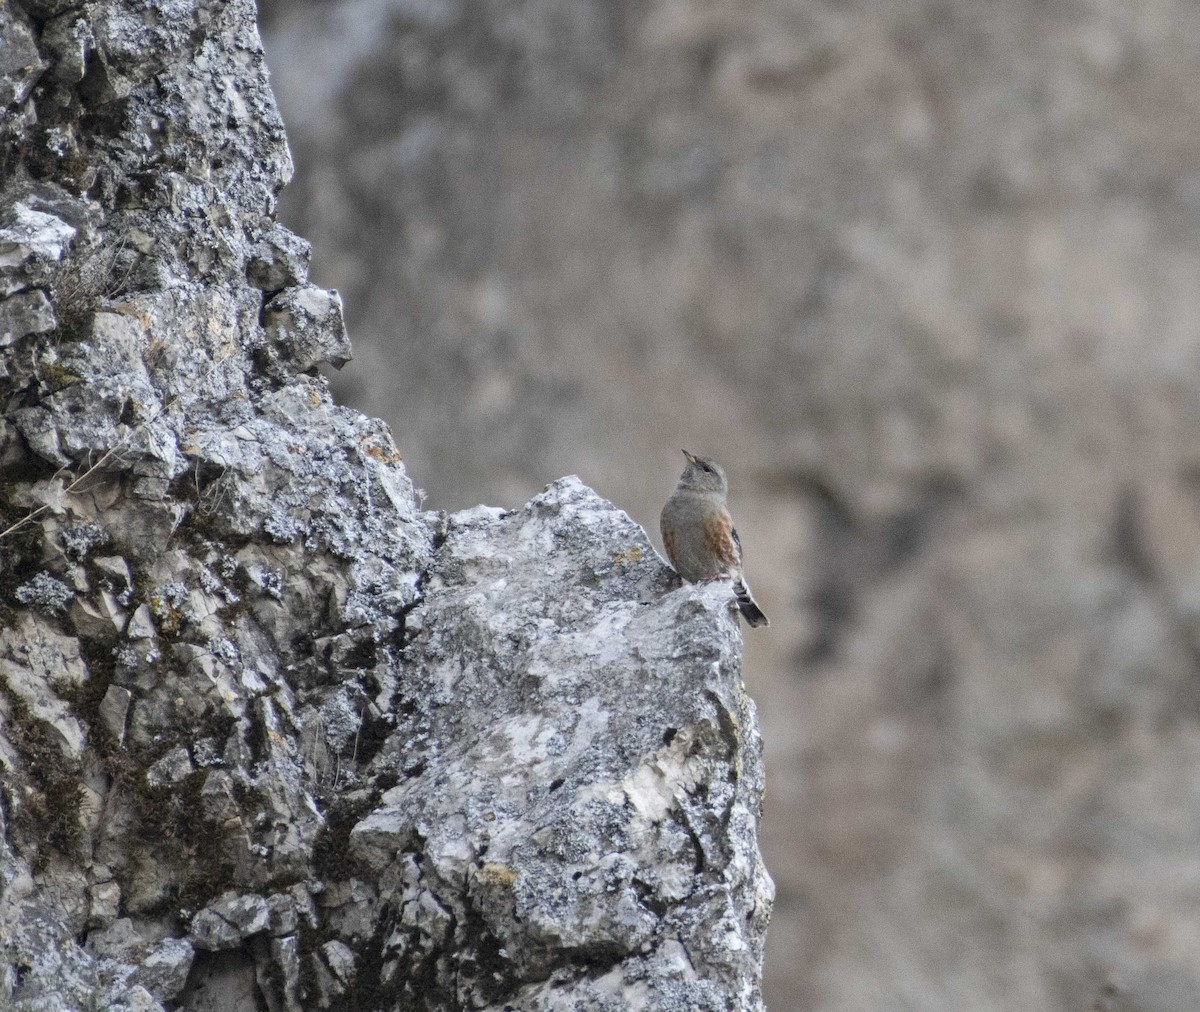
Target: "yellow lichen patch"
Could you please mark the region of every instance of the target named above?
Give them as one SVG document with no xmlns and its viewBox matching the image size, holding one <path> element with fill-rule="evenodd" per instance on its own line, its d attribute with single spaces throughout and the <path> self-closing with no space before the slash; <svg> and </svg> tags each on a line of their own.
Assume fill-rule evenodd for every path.
<svg viewBox="0 0 1200 1012">
<path fill-rule="evenodd" d="M 398 450 L 385 448 L 376 444 L 371 444 L 364 448 L 365 452 L 374 459 L 383 463 L 396 463 L 402 461 L 403 457 Z"/>
<path fill-rule="evenodd" d="M 111 304 L 104 308 L 104 312 L 131 318 L 148 330 L 152 323 L 152 317 L 144 302 L 136 299 Z"/>
<path fill-rule="evenodd" d="M 497 862 L 485 862 L 477 871 L 476 876 L 483 884 L 510 887 L 514 884 L 518 877 L 518 873 L 507 865 Z"/>
<path fill-rule="evenodd" d="M 615 552 L 613 560 L 614 566 L 621 566 L 627 564 L 635 564 L 641 561 L 643 553 L 641 546 L 636 545 L 626 550 L 622 550 Z"/>
<path fill-rule="evenodd" d="M 362 450 L 369 457 L 382 463 L 400 463 L 405 457 L 394 446 L 390 447 L 376 443 L 368 443 Z M 359 436 L 359 443 L 365 443 L 370 436 Z"/>
<path fill-rule="evenodd" d="M 152 613 L 159 622 L 159 628 L 165 635 L 173 636 L 178 634 L 184 622 L 184 613 L 163 595 L 155 594 L 151 596 L 149 603 Z"/>
<path fill-rule="evenodd" d="M 38 375 L 47 389 L 51 392 L 56 392 L 81 381 L 82 377 L 74 371 L 55 362 L 47 362 L 39 365 Z"/>
</svg>

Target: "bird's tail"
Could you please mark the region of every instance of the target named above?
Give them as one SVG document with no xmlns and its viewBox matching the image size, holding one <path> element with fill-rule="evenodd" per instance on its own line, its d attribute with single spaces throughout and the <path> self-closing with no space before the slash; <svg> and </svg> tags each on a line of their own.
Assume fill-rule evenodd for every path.
<svg viewBox="0 0 1200 1012">
<path fill-rule="evenodd" d="M 769 619 L 756 603 L 748 586 L 743 579 L 739 578 L 734 581 L 734 589 L 739 610 L 750 626 L 755 627 L 769 625 Z"/>
</svg>

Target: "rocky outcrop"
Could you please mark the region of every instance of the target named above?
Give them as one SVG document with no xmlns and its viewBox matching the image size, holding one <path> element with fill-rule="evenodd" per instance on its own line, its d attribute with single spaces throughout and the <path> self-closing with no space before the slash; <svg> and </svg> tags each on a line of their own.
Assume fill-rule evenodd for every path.
<svg viewBox="0 0 1200 1012">
<path fill-rule="evenodd" d="M 1200 829 L 1200 671 L 1200 174 L 1200 4 L 1122 3 L 667 0 L 261 0 L 265 42 L 299 172 L 281 200 L 281 219 L 315 242 L 314 277 L 344 292 L 357 359 L 333 380 L 343 397 L 408 434 L 407 467 L 444 504 L 521 503 L 558 473 L 582 469 L 587 481 L 650 527 L 675 482 L 681 446 L 715 456 L 726 467 L 752 585 L 773 626 L 747 638 L 746 680 L 761 708 L 769 784 L 761 841 L 777 887 L 763 989 L 770 1008 L 811 1012 L 1079 1012 L 1112 985 L 1111 1012 L 1200 1010 L 1200 902 L 1189 892 Z"/>
<path fill-rule="evenodd" d="M 636 524 L 574 478 L 562 479 L 515 513 L 479 508 L 449 516 L 423 511 L 386 426 L 333 403 L 316 367 L 349 357 L 339 295 L 307 283 L 308 246 L 273 218 L 291 166 L 249 2 L 87 3 L 0 3 L 3 199 L 0 203 L 0 337 L 4 412 L 0 427 L 0 939 L 0 1004 L 15 1010 L 583 1008 L 755 1008 L 771 889 L 755 841 L 763 773 L 754 710 L 740 687 L 740 638 L 727 587 L 679 587 Z"/>
</svg>

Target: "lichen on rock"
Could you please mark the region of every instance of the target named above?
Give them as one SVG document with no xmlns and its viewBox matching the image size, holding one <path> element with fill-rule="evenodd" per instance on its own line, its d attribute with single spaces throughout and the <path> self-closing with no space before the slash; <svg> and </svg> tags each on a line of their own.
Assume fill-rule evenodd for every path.
<svg viewBox="0 0 1200 1012">
<path fill-rule="evenodd" d="M 339 297 L 307 283 L 308 245 L 274 222 L 274 203 L 291 167 L 249 1 L 182 0 L 149 8 L 129 1 L 0 3 L 0 32 L 14 43 L 1 62 L 0 338 L 5 409 L 0 439 L 0 927 L 0 1003 L 6 1008 L 268 1009 L 758 1007 L 762 941 L 772 894 L 755 842 L 763 772 L 753 709 L 740 684 L 740 639 L 725 587 L 679 588 L 636 524 L 575 479 L 557 481 L 520 511 L 423 512 L 387 427 L 333 403 L 317 366 L 349 355 Z"/>
</svg>

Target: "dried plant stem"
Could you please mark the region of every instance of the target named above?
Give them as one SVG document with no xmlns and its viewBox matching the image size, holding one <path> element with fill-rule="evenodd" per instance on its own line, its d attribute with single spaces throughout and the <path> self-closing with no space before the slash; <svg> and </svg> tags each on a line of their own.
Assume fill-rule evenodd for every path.
<svg viewBox="0 0 1200 1012">
<path fill-rule="evenodd" d="M 65 487 L 65 493 L 70 494 L 76 493 L 85 482 L 128 446 L 130 440 L 147 426 L 154 423 L 175 405 L 183 396 L 182 392 L 174 395 L 160 405 L 156 411 L 133 427 L 112 447 L 105 451 L 97 461 Z M 0 533 L 0 542 L 33 521 L 50 507 L 48 503 L 35 508 Z M 215 359 L 202 378 L 206 381 L 218 368 L 228 360 L 233 352 L 228 352 Z M 54 478 L 63 472 L 65 468 L 55 473 Z"/>
</svg>

